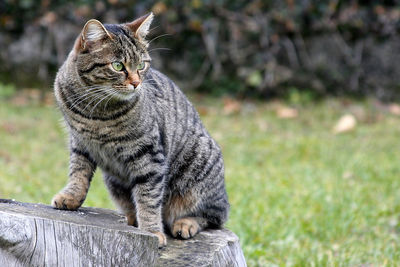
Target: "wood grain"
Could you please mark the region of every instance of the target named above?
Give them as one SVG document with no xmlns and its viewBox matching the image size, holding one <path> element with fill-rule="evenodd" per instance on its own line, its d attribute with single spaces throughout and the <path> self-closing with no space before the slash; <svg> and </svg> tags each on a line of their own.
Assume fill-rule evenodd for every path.
<svg viewBox="0 0 400 267">
<path fill-rule="evenodd" d="M 156 236 L 152 234 L 127 225 L 123 216 L 114 211 L 97 208 L 81 208 L 77 211 L 69 211 L 57 210 L 47 205 L 39 204 L 22 203 L 10 200 L 0 199 L 0 260 L 1 266 L 65 266 L 69 267 L 80 266 L 202 266 L 247 266 L 236 235 L 225 229 L 203 231 L 194 238 L 189 240 L 179 240 L 168 238 L 168 246 L 160 251 L 157 247 L 158 241 Z"/>
</svg>

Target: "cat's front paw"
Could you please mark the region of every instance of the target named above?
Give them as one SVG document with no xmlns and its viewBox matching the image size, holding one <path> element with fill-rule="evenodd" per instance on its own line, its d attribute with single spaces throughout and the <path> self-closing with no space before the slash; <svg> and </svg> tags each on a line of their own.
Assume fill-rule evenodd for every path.
<svg viewBox="0 0 400 267">
<path fill-rule="evenodd" d="M 71 194 L 60 192 L 53 197 L 51 204 L 54 208 L 58 209 L 71 210 L 77 210 L 82 204 L 83 200 L 79 199 L 73 195 Z"/>
<path fill-rule="evenodd" d="M 159 248 L 165 247 L 167 244 L 167 239 L 164 233 L 160 232 L 151 232 L 154 234 L 158 237 L 159 242 L 158 247 Z"/>
</svg>

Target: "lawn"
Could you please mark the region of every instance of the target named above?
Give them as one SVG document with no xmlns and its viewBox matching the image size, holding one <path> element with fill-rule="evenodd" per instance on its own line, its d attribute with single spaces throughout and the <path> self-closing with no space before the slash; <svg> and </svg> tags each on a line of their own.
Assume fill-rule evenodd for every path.
<svg viewBox="0 0 400 267">
<path fill-rule="evenodd" d="M 254 101 L 236 102 L 230 99 L 191 96 L 206 126 L 222 147 L 226 166 L 226 183 L 231 205 L 231 213 L 227 227 L 238 235 L 249 266 L 400 266 L 400 193 L 400 117 L 390 114 L 385 106 L 374 100 L 355 101 L 340 99 L 329 99 L 317 102 L 296 103 L 286 102 L 258 102 Z M 0 198 L 11 198 L 19 201 L 49 203 L 53 195 L 64 186 L 67 179 L 68 159 L 66 136 L 59 111 L 51 105 L 32 104 L 2 99 L 0 103 Z M 115 208 L 109 198 L 98 170 L 84 206 Z M 341 134 L 333 134 L 332 128 L 340 117 L 348 112 L 357 118 L 357 126 L 351 131 Z M 291 119 L 278 118 L 277 110 L 288 105 L 294 105 L 299 115 Z"/>
</svg>

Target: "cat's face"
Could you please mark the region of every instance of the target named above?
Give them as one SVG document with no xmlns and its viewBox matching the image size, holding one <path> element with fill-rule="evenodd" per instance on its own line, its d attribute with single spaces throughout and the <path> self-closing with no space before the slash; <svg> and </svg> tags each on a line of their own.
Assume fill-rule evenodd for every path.
<svg viewBox="0 0 400 267">
<path fill-rule="evenodd" d="M 131 23 L 116 25 L 104 25 L 96 20 L 91 20 L 87 22 L 76 42 L 74 48 L 76 54 L 76 58 L 75 62 L 80 79 L 84 85 L 81 90 L 93 91 L 94 90 L 101 91 L 119 98 L 128 99 L 133 95 L 142 87 L 145 82 L 145 75 L 150 65 L 150 57 L 147 51 L 147 45 L 145 38 L 154 15 L 150 14 L 136 20 Z"/>
</svg>

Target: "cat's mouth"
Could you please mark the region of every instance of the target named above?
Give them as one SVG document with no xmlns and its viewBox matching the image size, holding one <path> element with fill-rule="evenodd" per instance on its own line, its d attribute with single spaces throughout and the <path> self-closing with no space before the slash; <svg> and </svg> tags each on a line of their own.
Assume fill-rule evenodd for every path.
<svg viewBox="0 0 400 267">
<path fill-rule="evenodd" d="M 118 87 L 116 90 L 121 93 L 130 93 L 134 92 L 135 88 L 132 85 L 128 84 L 130 85 Z"/>
<path fill-rule="evenodd" d="M 119 86 L 116 88 L 114 88 L 116 92 L 116 95 L 125 99 L 129 98 L 133 96 L 133 94 L 135 94 L 139 88 L 139 86 L 136 87 L 136 89 L 133 85 L 129 84 L 125 86 Z"/>
</svg>

